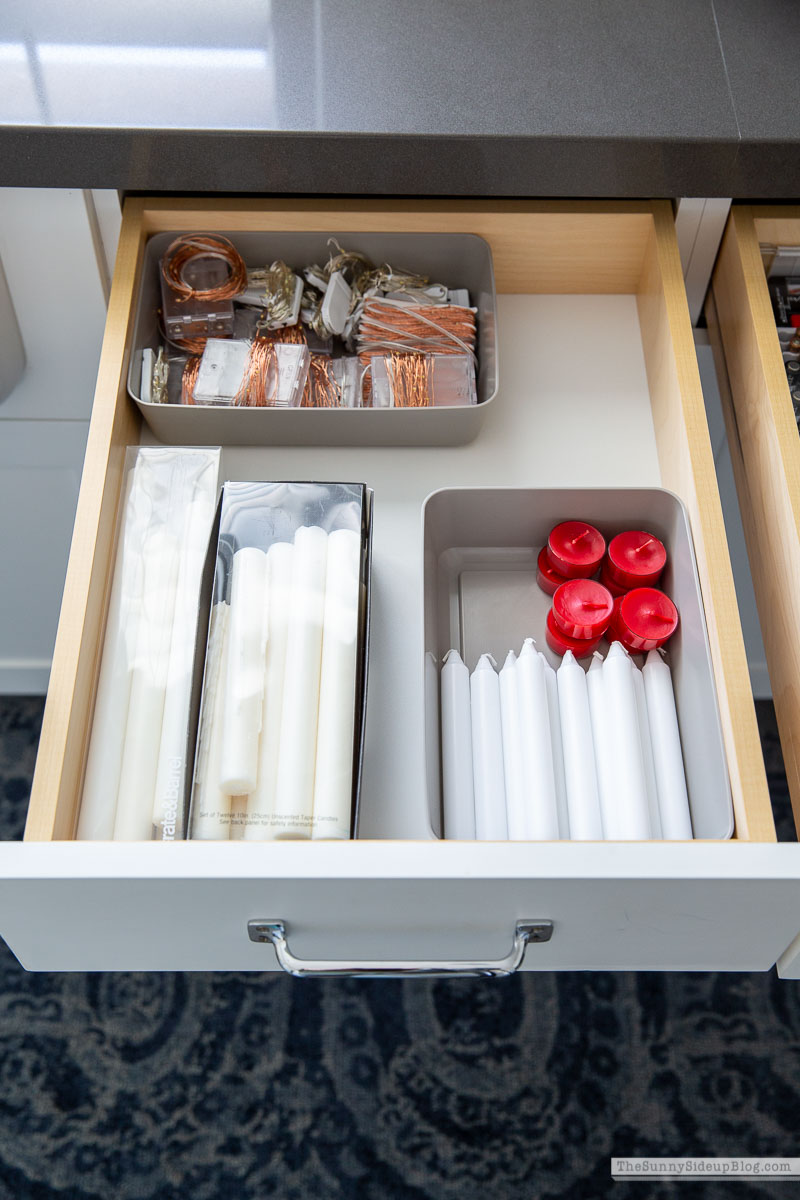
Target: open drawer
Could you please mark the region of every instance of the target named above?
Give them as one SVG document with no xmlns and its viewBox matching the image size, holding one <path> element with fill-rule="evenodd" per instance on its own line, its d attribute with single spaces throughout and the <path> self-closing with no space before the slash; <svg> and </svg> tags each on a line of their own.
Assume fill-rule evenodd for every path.
<svg viewBox="0 0 800 1200">
<path fill-rule="evenodd" d="M 724 413 L 785 762 L 796 822 L 800 824 L 800 440 L 767 283 L 767 267 L 774 247 L 800 247 L 800 207 L 732 207 L 707 304 L 707 316 L 720 379 Z"/>
<path fill-rule="evenodd" d="M 552 938 L 527 949 L 525 969 L 767 969 L 800 931 L 800 873 L 796 847 L 776 844 L 670 207 L 665 203 L 594 203 L 151 200 L 136 198 L 126 205 L 56 649 L 24 844 L 0 846 L 0 930 L 26 967 L 42 969 L 266 969 L 277 967 L 275 951 L 248 938 L 248 920 L 283 920 L 290 949 L 299 958 L 343 965 L 503 961 L 519 921 L 552 921 Z M 345 843 L 80 843 L 72 841 L 103 629 L 125 446 L 149 437 L 125 391 L 133 311 L 146 239 L 159 231 L 322 230 L 476 232 L 492 245 L 498 293 L 500 390 L 477 441 L 463 447 L 227 447 L 222 472 L 228 478 L 358 479 L 375 487 L 372 646 L 360 841 Z M 463 843 L 432 839 L 425 787 L 422 502 L 435 488 L 477 484 L 500 486 L 664 486 L 682 497 L 690 516 L 705 607 L 735 813 L 736 836 L 726 843 Z"/>
</svg>

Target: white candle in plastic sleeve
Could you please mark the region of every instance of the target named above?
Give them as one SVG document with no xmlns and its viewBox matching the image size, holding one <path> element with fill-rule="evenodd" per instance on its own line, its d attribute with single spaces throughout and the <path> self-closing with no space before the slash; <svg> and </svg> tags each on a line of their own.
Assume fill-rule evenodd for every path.
<svg viewBox="0 0 800 1200">
<path fill-rule="evenodd" d="M 349 529 L 338 529 L 328 534 L 324 609 L 312 833 L 314 839 L 346 839 L 350 837 L 353 791 L 355 712 L 359 611 L 361 540 L 359 533 Z"/>
<path fill-rule="evenodd" d="M 638 725 L 638 716 L 633 676 L 634 666 L 628 653 L 619 642 L 614 642 L 609 649 L 603 668 L 605 696 L 607 707 L 607 728 L 615 781 L 613 812 L 613 819 L 606 827 L 606 837 L 613 840 L 644 840 L 650 837 L 645 774 Z"/>
<path fill-rule="evenodd" d="M 132 675 L 125 740 L 114 828 L 114 840 L 151 840 L 153 833 L 153 810 L 157 768 L 166 690 L 167 672 L 174 619 L 179 558 L 178 539 L 160 528 L 149 536 L 145 546 L 142 603 Z"/>
<path fill-rule="evenodd" d="M 585 672 L 575 659 L 571 651 L 567 651 L 557 672 L 557 677 L 570 831 L 571 840 L 602 840 L 603 830 L 598 791 L 593 739 Z"/>
<path fill-rule="evenodd" d="M 663 835 L 658 800 L 658 796 L 648 714 L 644 677 L 642 671 L 634 666 L 633 676 L 636 695 L 638 721 L 647 792 L 648 814 L 652 839 L 661 839 Z"/>
<path fill-rule="evenodd" d="M 615 777 L 608 726 L 609 718 L 605 693 L 602 656 L 595 651 L 586 678 L 592 728 L 598 789 L 604 834 L 607 839 L 619 836 L 617 832 Z"/>
<path fill-rule="evenodd" d="M 455 649 L 451 649 L 445 657 L 441 673 L 442 767 L 444 824 L 444 836 L 449 839 L 472 840 L 476 837 L 470 690 L 470 678 L 468 669 Z"/>
<path fill-rule="evenodd" d="M 230 606 L 223 601 L 214 606 L 211 615 L 203 692 L 203 699 L 194 782 L 190 837 L 201 840 L 229 840 L 232 796 L 223 792 L 219 786 L 224 723 L 225 686 L 227 671 Z"/>
<path fill-rule="evenodd" d="M 558 818 L 559 838 L 567 841 L 570 837 L 569 814 L 568 808 L 558 693 L 557 675 L 540 651 L 543 664 L 548 701 L 552 747 L 552 751 Z"/>
<path fill-rule="evenodd" d="M 141 535 L 141 512 L 130 501 L 131 494 L 138 481 L 138 464 L 128 472 L 124 504 L 125 528 L 113 578 L 81 805 L 76 835 L 78 839 L 111 840 L 113 836 L 131 687 L 131 672 L 135 653 L 142 599 L 143 565 L 141 557 L 133 547 Z"/>
<path fill-rule="evenodd" d="M 182 806 L 187 775 L 191 773 L 192 764 L 186 762 L 188 726 L 192 677 L 198 618 L 198 597 L 216 498 L 213 490 L 199 488 L 188 506 L 181 545 L 173 628 L 168 667 L 153 812 L 153 822 L 156 837 L 170 840 L 182 832 Z"/>
<path fill-rule="evenodd" d="M 687 840 L 693 837 L 688 797 L 674 694 L 670 669 L 656 649 L 648 653 L 643 670 L 663 838 L 669 840 Z"/>
<path fill-rule="evenodd" d="M 263 551 L 254 547 L 244 547 L 233 554 L 228 641 L 228 661 L 226 674 L 222 756 L 219 782 L 222 792 L 232 795 L 249 794 L 255 790 L 257 782 L 259 737 L 261 728 L 267 633 L 268 629 L 266 555 Z"/>
<path fill-rule="evenodd" d="M 271 824 L 275 811 L 276 793 L 283 701 L 287 641 L 291 600 L 291 582 L 293 547 L 290 542 L 273 543 L 267 552 L 268 606 L 268 634 L 261 734 L 259 744 L 258 775 L 256 789 L 249 797 L 244 833 L 245 840 L 263 840 L 273 837 Z"/>
<path fill-rule="evenodd" d="M 525 640 L 516 665 L 520 712 L 520 722 L 526 799 L 525 806 L 527 837 L 536 840 L 558 840 L 559 832 L 548 701 L 543 662 L 531 638 Z"/>
<path fill-rule="evenodd" d="M 312 824 L 325 590 L 327 535 L 320 527 L 304 527 L 297 530 L 294 541 L 291 594 L 275 810 L 273 829 L 275 838 L 310 838 Z"/>
<path fill-rule="evenodd" d="M 526 807 L 528 798 L 526 783 L 521 732 L 517 661 L 516 655 L 510 651 L 499 674 L 501 716 L 508 837 L 512 840 L 524 840 L 528 835 Z"/>
<path fill-rule="evenodd" d="M 499 681 L 491 655 L 483 654 L 470 678 L 473 764 L 475 806 L 476 838 L 482 840 L 504 840 L 508 838 L 499 685 Z"/>
</svg>

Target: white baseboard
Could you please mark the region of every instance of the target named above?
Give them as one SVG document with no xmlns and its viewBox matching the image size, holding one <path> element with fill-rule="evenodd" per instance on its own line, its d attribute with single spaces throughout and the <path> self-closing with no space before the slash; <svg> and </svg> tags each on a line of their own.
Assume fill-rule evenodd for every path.
<svg viewBox="0 0 800 1200">
<path fill-rule="evenodd" d="M 755 699 L 772 699 L 772 690 L 766 663 L 762 661 L 748 663 L 752 691 Z"/>
<path fill-rule="evenodd" d="M 51 666 L 51 659 L 0 659 L 0 695 L 44 695 L 47 691 Z"/>
</svg>

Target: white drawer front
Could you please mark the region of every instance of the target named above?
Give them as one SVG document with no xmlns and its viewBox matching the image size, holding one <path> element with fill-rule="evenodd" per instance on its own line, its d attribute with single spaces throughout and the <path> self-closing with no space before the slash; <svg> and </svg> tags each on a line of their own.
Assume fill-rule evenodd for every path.
<svg viewBox="0 0 800 1200">
<path fill-rule="evenodd" d="M 359 842 L 268 845 L 188 843 L 176 846 L 60 843 L 0 846 L 0 897 L 4 936 L 25 967 L 36 970 L 275 970 L 274 948 L 249 941 L 246 923 L 252 919 L 283 919 L 292 951 L 302 959 L 378 960 L 427 959 L 442 961 L 501 958 L 507 954 L 518 919 L 550 919 L 555 927 L 550 943 L 528 946 L 523 969 L 765 970 L 771 967 L 800 931 L 800 890 L 794 845 L 723 844 L 503 844 Z"/>
</svg>

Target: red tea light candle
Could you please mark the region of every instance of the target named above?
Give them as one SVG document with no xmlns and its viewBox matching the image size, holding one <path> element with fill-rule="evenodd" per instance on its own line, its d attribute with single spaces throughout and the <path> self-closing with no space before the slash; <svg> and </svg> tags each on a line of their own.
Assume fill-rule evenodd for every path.
<svg viewBox="0 0 800 1200">
<path fill-rule="evenodd" d="M 568 637 L 557 626 L 552 607 L 546 618 L 546 640 L 549 647 L 556 655 L 563 657 L 567 650 L 571 650 L 576 659 L 586 658 L 592 654 L 598 649 L 601 638 L 587 639 L 577 639 Z"/>
<path fill-rule="evenodd" d="M 613 598 L 608 590 L 601 584 L 589 579 L 574 579 L 562 584 L 554 594 L 552 610 L 555 623 L 560 633 L 571 639 L 596 640 L 602 637 L 608 626 L 613 611 Z"/>
<path fill-rule="evenodd" d="M 603 574 L 620 588 L 628 590 L 641 587 L 652 587 L 657 584 L 666 564 L 666 549 L 661 541 L 649 532 L 640 530 L 628 530 L 617 535 L 610 541 L 603 565 Z"/>
<path fill-rule="evenodd" d="M 613 636 L 610 640 L 619 640 L 631 653 L 642 653 L 663 645 L 674 633 L 678 624 L 678 612 L 672 601 L 661 591 L 651 588 L 638 588 L 629 592 L 615 603 L 611 629 Z"/>
<path fill-rule="evenodd" d="M 605 539 L 596 528 L 582 521 L 567 521 L 558 525 L 551 530 L 546 547 L 548 560 L 552 569 L 566 578 L 589 578 L 599 567 L 606 549 Z"/>
<path fill-rule="evenodd" d="M 547 555 L 547 548 L 543 547 L 537 558 L 537 581 L 540 588 L 551 597 L 561 585 L 566 582 L 566 578 L 553 570 Z"/>
<path fill-rule="evenodd" d="M 607 564 L 608 560 L 607 557 L 603 560 L 600 573 L 600 583 L 611 593 L 612 597 L 617 598 L 623 596 L 630 589 L 626 587 L 618 585 L 609 575 L 607 569 Z"/>
</svg>

